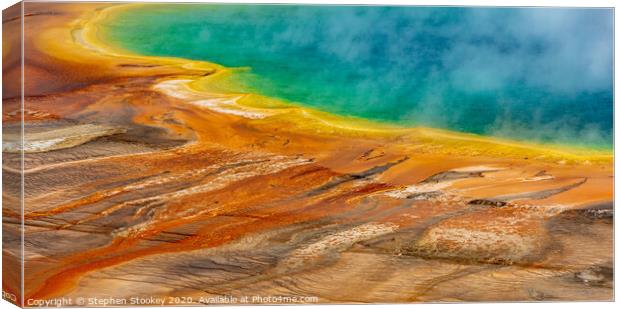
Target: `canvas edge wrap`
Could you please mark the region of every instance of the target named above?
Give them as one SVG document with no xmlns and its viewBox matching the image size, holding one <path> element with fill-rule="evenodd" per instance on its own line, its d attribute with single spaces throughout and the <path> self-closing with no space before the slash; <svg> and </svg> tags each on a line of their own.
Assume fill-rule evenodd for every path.
<svg viewBox="0 0 620 309">
<path fill-rule="evenodd" d="M 11 148 L 19 153 L 18 162 L 12 162 L 17 169 L 8 170 L 6 163 L 7 158 L 3 155 L 3 180 L 2 185 L 3 189 L 2 202 L 3 219 L 2 223 L 3 235 L 2 244 L 3 272 L 2 283 L 3 299 L 15 305 L 23 307 L 23 242 L 24 238 L 23 213 L 23 146 L 23 100 L 23 65 L 24 61 L 23 56 L 23 2 L 19 2 L 3 10 L 2 18 L 3 36 L 3 78 L 2 105 L 4 112 L 12 115 L 11 119 L 3 117 L 3 154 Z"/>
</svg>

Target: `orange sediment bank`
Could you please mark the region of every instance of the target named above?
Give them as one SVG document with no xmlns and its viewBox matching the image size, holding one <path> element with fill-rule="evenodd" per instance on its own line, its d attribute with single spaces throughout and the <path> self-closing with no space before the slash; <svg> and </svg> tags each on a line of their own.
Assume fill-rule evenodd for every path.
<svg viewBox="0 0 620 309">
<path fill-rule="evenodd" d="M 35 60 L 26 62 L 26 108 L 35 115 L 26 122 L 26 132 L 38 137 L 57 131 L 67 135 L 89 123 L 115 131 L 45 151 L 25 154 L 26 298 L 132 296 L 147 291 L 158 296 L 175 296 L 250 295 L 311 295 L 326 303 L 500 300 L 609 300 L 613 294 L 609 270 L 612 264 L 613 153 L 539 145 L 426 128 L 401 128 L 295 106 L 255 94 L 231 92 L 226 75 L 235 73 L 214 63 L 134 55 L 99 41 L 96 26 L 125 5 L 28 3 L 26 9 L 30 14 L 26 19 L 26 58 Z M 5 173 L 18 168 L 15 154 L 5 154 Z M 5 104 L 4 121 L 12 118 Z M 351 282 L 361 276 L 368 280 Z"/>
</svg>

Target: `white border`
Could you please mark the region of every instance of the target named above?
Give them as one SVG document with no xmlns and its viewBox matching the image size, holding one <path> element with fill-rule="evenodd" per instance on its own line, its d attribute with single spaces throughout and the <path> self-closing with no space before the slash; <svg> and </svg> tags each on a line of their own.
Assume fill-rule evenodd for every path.
<svg viewBox="0 0 620 309">
<path fill-rule="evenodd" d="M 79 0 L 23 0 L 26 2 L 124 2 L 167 2 L 190 3 L 280 3 L 303 4 L 348 4 L 393 5 L 415 5 L 438 6 L 517 6 L 521 7 L 526 6 L 538 6 L 581 7 L 615 7 L 615 1 L 611 0 L 593 0 L 589 1 L 577 0 L 479 0 L 379 0 L 124 0 L 89 0 L 85 1 Z M 13 4 L 19 2 L 14 0 L 1 0 L 3 9 Z"/>
</svg>

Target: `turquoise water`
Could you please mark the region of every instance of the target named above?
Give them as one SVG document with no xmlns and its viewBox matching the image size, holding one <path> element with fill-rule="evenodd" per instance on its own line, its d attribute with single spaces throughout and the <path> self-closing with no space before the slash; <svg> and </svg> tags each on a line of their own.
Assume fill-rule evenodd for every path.
<svg viewBox="0 0 620 309">
<path fill-rule="evenodd" d="M 576 9 L 413 7 L 348 6 L 234 5 L 186 4 L 182 5 L 153 5 L 124 11 L 104 26 L 104 39 L 141 54 L 160 56 L 171 56 L 210 61 L 230 67 L 250 67 L 239 75 L 243 90 L 255 92 L 334 113 L 409 126 L 421 125 L 516 139 L 604 148 L 611 148 L 613 125 L 613 12 L 608 9 Z"/>
</svg>

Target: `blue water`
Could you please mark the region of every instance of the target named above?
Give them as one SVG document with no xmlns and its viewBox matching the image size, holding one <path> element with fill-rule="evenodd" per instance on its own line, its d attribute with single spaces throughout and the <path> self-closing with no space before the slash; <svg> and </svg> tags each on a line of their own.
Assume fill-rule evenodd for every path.
<svg viewBox="0 0 620 309">
<path fill-rule="evenodd" d="M 611 148 L 613 125 L 613 12 L 609 9 L 488 8 L 343 6 L 165 4 L 126 10 L 105 24 L 103 33 L 105 40 L 145 55 L 171 56 L 210 61 L 231 67 L 251 67 L 250 71 L 239 73 L 240 88 L 334 113 L 411 126 L 421 125 L 516 139 L 604 148 Z"/>
</svg>

